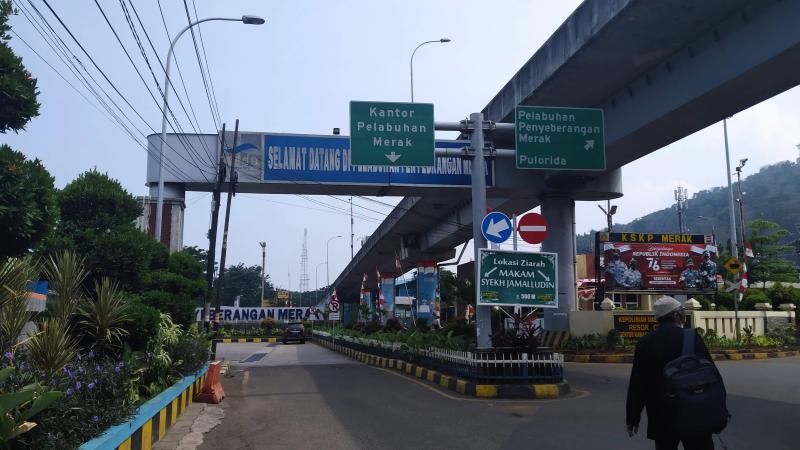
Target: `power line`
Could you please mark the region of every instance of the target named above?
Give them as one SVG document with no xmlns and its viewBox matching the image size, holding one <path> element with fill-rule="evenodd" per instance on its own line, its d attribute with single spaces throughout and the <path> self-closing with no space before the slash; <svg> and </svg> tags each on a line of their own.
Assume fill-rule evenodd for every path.
<svg viewBox="0 0 800 450">
<path fill-rule="evenodd" d="M 206 70 L 208 74 L 209 82 L 211 89 L 212 98 L 216 109 L 218 118 L 220 117 L 219 111 L 220 109 L 217 100 L 213 81 L 211 73 L 210 65 L 207 59 L 207 53 L 205 49 L 204 38 L 203 39 L 202 28 L 199 24 L 197 28 L 200 38 L 201 48 L 206 67 Z M 196 20 L 199 19 L 196 6 L 195 0 L 192 0 L 195 17 Z"/>
<path fill-rule="evenodd" d="M 219 111 L 215 109 L 215 104 L 212 98 L 209 87 L 209 83 L 206 79 L 206 74 L 200 55 L 193 27 L 190 27 L 189 31 L 191 32 L 193 42 L 196 56 L 200 70 L 209 106 L 216 125 L 218 130 L 222 121 L 220 117 Z M 186 0 L 183 0 L 188 23 L 192 25 L 192 20 Z"/>
</svg>

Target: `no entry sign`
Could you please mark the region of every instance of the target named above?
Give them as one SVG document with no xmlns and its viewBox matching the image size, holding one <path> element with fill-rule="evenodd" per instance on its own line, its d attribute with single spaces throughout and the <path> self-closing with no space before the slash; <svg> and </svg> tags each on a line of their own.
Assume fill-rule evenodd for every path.
<svg viewBox="0 0 800 450">
<path fill-rule="evenodd" d="M 541 243 L 546 239 L 548 232 L 546 219 L 542 215 L 535 213 L 529 213 L 521 217 L 518 224 L 518 231 L 521 238 L 525 241 L 531 244 L 537 244 Z"/>
</svg>

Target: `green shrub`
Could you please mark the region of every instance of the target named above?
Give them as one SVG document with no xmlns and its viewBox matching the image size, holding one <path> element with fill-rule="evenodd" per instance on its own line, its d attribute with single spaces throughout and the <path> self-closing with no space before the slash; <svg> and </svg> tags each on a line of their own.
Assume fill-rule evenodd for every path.
<svg viewBox="0 0 800 450">
<path fill-rule="evenodd" d="M 603 349 L 607 344 L 606 338 L 599 334 L 591 334 L 578 337 L 572 335 L 564 345 L 564 348 L 575 351 L 582 350 L 596 350 Z"/>
<path fill-rule="evenodd" d="M 609 350 L 613 350 L 622 344 L 622 339 L 619 331 L 615 329 L 608 330 L 606 337 L 606 346 Z"/>
<path fill-rule="evenodd" d="M 794 324 L 786 323 L 781 324 L 770 324 L 767 332 L 765 336 L 777 342 L 779 346 L 793 346 L 797 345 L 796 328 Z"/>
<path fill-rule="evenodd" d="M 130 321 L 125 323 L 123 327 L 127 332 L 126 343 L 132 350 L 137 351 L 145 350 L 148 340 L 157 333 L 160 317 L 160 313 L 157 309 L 143 303 L 139 297 L 130 297 L 128 300 L 128 314 Z"/>
<path fill-rule="evenodd" d="M 771 301 L 764 290 L 752 288 L 747 290 L 743 298 L 740 303 L 740 310 L 755 310 L 755 303 L 767 303 L 771 304 Z"/>
<path fill-rule="evenodd" d="M 773 308 L 778 308 L 779 304 L 789 303 L 793 304 L 799 308 L 800 308 L 800 290 L 791 286 L 784 285 L 780 283 L 775 283 L 775 285 L 767 290 L 767 295 L 772 302 Z"/>
<path fill-rule="evenodd" d="M 201 332 L 196 324 L 192 324 L 188 332 L 182 335 L 172 351 L 172 358 L 174 362 L 174 369 L 180 377 L 186 376 L 197 371 L 207 363 L 209 355 L 210 343 L 206 336 Z"/>
<path fill-rule="evenodd" d="M 404 329 L 404 328 L 402 324 L 398 319 L 394 318 L 391 318 L 386 321 L 386 323 L 383 328 L 384 331 L 400 331 Z"/>
</svg>

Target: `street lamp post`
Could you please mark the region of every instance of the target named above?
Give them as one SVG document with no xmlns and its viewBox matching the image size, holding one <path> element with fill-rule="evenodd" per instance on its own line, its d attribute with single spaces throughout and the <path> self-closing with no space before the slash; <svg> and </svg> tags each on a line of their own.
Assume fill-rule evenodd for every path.
<svg viewBox="0 0 800 450">
<path fill-rule="evenodd" d="M 748 158 L 740 159 L 740 164 L 736 167 L 737 183 L 739 207 L 741 238 L 742 238 L 743 248 L 745 245 L 746 238 L 745 231 L 745 226 L 743 208 L 743 197 L 744 193 L 741 187 L 741 173 L 743 168 L 748 160 Z"/>
<path fill-rule="evenodd" d="M 602 207 L 601 205 L 597 205 L 600 210 L 606 215 L 608 232 L 610 233 L 612 230 L 613 215 L 617 212 L 617 205 L 611 205 L 609 200 L 607 200 L 607 209 Z"/>
<path fill-rule="evenodd" d="M 411 102 L 414 103 L 414 91 L 413 70 L 413 64 L 414 56 L 417 50 L 422 46 L 426 44 L 433 43 L 447 43 L 452 41 L 448 38 L 443 38 L 436 40 L 424 41 L 417 46 L 412 53 L 410 60 L 410 73 L 411 95 Z"/>
<path fill-rule="evenodd" d="M 168 97 L 170 81 L 170 64 L 173 51 L 175 45 L 182 34 L 194 26 L 207 21 L 232 21 L 241 22 L 245 24 L 258 25 L 265 23 L 265 19 L 255 16 L 249 15 L 245 15 L 240 18 L 222 18 L 218 17 L 201 19 L 191 23 L 178 32 L 171 42 L 166 59 L 164 91 L 163 97 L 164 99 L 162 113 L 162 127 L 159 156 L 158 183 L 158 193 L 156 217 L 155 232 L 156 241 L 162 242 L 162 227 L 164 188 L 164 145 L 166 138 L 166 132 L 168 108 Z"/>
<path fill-rule="evenodd" d="M 315 270 L 316 288 L 316 300 L 318 304 L 319 302 L 319 276 L 318 272 L 319 268 L 323 265 L 327 265 L 327 261 L 318 264 Z"/>
<path fill-rule="evenodd" d="M 266 246 L 266 242 L 259 242 L 262 249 L 262 262 L 261 285 L 261 301 L 263 306 L 264 297 L 265 293 L 265 264 Z"/>
<path fill-rule="evenodd" d="M 737 237 L 737 233 L 735 223 L 734 200 L 733 190 L 731 178 L 730 159 L 728 142 L 727 125 L 726 118 L 723 121 L 724 139 L 726 156 L 727 180 L 728 182 L 729 198 L 730 228 L 730 243 L 729 247 L 731 255 L 738 258 Z M 739 289 L 734 289 L 735 332 L 735 336 L 738 342 L 740 335 L 740 331 L 739 327 L 740 323 L 738 314 L 739 308 L 739 298 L 740 296 Z"/>
<path fill-rule="evenodd" d="M 326 246 L 326 274 L 327 286 L 330 287 L 329 270 L 329 245 L 331 241 L 337 238 L 342 238 L 341 234 L 336 236 L 332 237 L 327 241 Z"/>
</svg>

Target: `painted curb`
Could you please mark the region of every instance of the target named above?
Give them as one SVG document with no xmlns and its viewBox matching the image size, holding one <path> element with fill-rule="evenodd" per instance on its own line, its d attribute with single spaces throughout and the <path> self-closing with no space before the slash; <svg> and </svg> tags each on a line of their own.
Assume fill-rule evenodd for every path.
<svg viewBox="0 0 800 450">
<path fill-rule="evenodd" d="M 127 422 L 109 428 L 101 435 L 81 445 L 80 450 L 150 450 L 153 444 L 163 438 L 167 429 L 173 425 L 179 417 L 193 401 L 194 396 L 202 387 L 207 375 L 208 364 L 196 373 L 183 379 L 140 406 L 137 414 Z"/>
<path fill-rule="evenodd" d="M 452 376 L 446 375 L 434 370 L 396 359 L 381 357 L 357 351 L 350 348 L 336 345 L 322 339 L 318 339 L 314 342 L 331 350 L 336 351 L 366 364 L 382 368 L 393 369 L 407 375 L 412 376 L 463 395 L 467 395 L 480 398 L 509 398 L 532 399 L 552 399 L 562 397 L 570 392 L 570 387 L 567 381 L 561 383 L 545 384 L 478 384 Z"/>
<path fill-rule="evenodd" d="M 800 354 L 800 351 L 753 352 L 741 353 L 733 351 L 726 351 L 722 353 L 712 353 L 711 356 L 715 361 L 726 360 L 730 360 L 737 361 L 742 360 L 765 359 L 783 358 L 796 356 Z M 599 354 L 583 354 L 579 355 L 573 354 L 564 354 L 564 358 L 565 362 L 583 363 L 607 363 L 611 364 L 626 363 L 633 363 L 633 354 L 613 354 L 609 355 Z"/>
<path fill-rule="evenodd" d="M 211 361 L 216 360 L 217 345 L 221 343 L 225 344 L 230 343 L 277 343 L 282 339 L 278 337 L 240 337 L 238 338 L 222 338 L 212 339 L 211 344 Z M 306 337 L 307 341 L 311 337 Z"/>
</svg>

